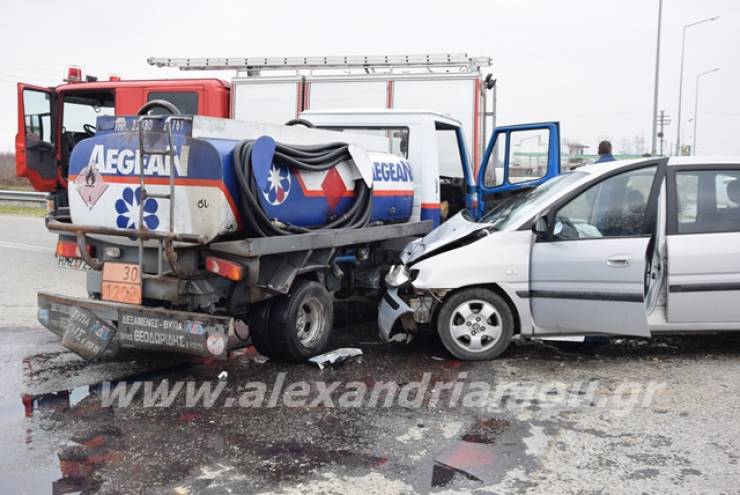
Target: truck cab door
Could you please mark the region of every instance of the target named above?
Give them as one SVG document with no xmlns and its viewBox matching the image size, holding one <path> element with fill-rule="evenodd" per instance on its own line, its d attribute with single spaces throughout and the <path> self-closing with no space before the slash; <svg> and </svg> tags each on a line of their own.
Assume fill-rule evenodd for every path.
<svg viewBox="0 0 740 495">
<path fill-rule="evenodd" d="M 559 122 L 544 122 L 538 123 L 495 127 L 478 170 L 476 184 L 478 200 L 474 217 L 479 218 L 497 202 L 534 187 L 561 173 Z"/>
<path fill-rule="evenodd" d="M 54 105 L 55 95 L 52 89 L 19 83 L 17 87 L 18 109 L 18 129 L 15 140 L 16 158 L 16 172 L 18 176 L 28 178 L 36 191 L 54 191 L 57 187 L 57 164 L 54 125 L 56 120 L 54 116 Z"/>
</svg>

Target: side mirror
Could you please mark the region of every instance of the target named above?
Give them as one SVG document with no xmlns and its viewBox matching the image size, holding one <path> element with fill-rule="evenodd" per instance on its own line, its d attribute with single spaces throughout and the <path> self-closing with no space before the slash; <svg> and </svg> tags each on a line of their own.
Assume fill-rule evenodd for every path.
<svg viewBox="0 0 740 495">
<path fill-rule="evenodd" d="M 546 217 L 538 217 L 532 225 L 532 231 L 537 237 L 539 239 L 545 238 L 548 234 L 548 223 Z"/>
</svg>

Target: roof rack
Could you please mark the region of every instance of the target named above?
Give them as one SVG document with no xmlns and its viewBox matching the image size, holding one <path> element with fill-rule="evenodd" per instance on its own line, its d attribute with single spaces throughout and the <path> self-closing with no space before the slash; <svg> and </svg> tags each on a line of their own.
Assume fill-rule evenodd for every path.
<svg viewBox="0 0 740 495">
<path fill-rule="evenodd" d="M 272 57 L 194 58 L 164 58 L 150 57 L 147 61 L 151 66 L 178 68 L 182 70 L 253 70 L 258 71 L 263 69 L 282 70 L 344 69 L 353 68 L 366 69 L 408 67 L 429 68 L 436 67 L 459 68 L 464 70 L 477 71 L 482 67 L 488 67 L 492 65 L 491 57 L 471 57 L 466 54 L 417 54 L 415 55 L 381 55 L 359 56 L 297 57 Z"/>
</svg>

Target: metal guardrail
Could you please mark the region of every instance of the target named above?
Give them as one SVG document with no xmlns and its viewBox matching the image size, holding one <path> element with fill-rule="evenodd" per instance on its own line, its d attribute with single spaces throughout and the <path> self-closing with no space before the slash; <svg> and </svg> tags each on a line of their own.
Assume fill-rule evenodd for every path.
<svg viewBox="0 0 740 495">
<path fill-rule="evenodd" d="M 45 207 L 48 194 L 41 192 L 26 191 L 4 190 L 0 190 L 0 202 L 26 203 L 30 205 Z"/>
</svg>

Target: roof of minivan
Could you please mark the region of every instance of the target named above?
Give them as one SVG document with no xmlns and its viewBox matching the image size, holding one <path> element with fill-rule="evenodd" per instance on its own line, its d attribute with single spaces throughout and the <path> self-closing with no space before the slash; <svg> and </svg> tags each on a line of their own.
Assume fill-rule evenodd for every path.
<svg viewBox="0 0 740 495">
<path fill-rule="evenodd" d="M 713 165 L 732 165 L 736 164 L 740 165 L 740 156 L 676 156 L 669 157 L 668 166 L 694 165 L 711 167 Z M 576 168 L 575 170 L 586 172 L 590 174 L 606 172 L 641 163 L 646 163 L 661 157 L 647 157 L 643 158 L 600 163 L 595 163 Z"/>
</svg>

